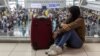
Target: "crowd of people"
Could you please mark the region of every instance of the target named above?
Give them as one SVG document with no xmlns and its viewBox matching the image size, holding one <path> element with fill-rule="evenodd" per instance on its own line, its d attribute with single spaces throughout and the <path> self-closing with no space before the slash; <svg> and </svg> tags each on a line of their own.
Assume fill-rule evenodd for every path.
<svg viewBox="0 0 100 56">
<path fill-rule="evenodd" d="M 38 9 L 30 10 L 30 11 L 29 15 L 33 17 L 34 19 L 34 17 L 43 16 L 50 18 L 50 19 L 52 22 L 53 27 L 53 31 L 55 31 L 57 26 L 58 26 L 60 22 L 62 22 L 66 20 L 68 15 L 67 14 L 67 8 L 63 8 L 61 9 L 44 9 L 46 10 Z M 33 12 L 33 13 L 32 14 L 32 12 Z"/>
<path fill-rule="evenodd" d="M 21 28 L 25 30 L 24 31 L 27 29 L 24 29 L 28 23 L 28 15 L 25 9 L 19 10 L 19 11 L 15 9 L 15 11 L 11 12 L 10 12 L 7 10 L 5 10 L 1 11 L 0 18 L 0 31 L 1 33 L 5 33 L 6 35 L 6 33 L 13 34 L 15 29 L 17 28 Z"/>
<path fill-rule="evenodd" d="M 100 36 L 100 28 L 99 30 L 100 26 L 100 15 L 98 15 L 95 13 L 93 13 L 95 12 L 89 9 L 84 9 L 83 11 L 83 15 L 85 19 L 86 29 L 87 33 L 86 31 L 87 35 L 88 36 L 92 36 L 96 35 Z"/>
<path fill-rule="evenodd" d="M 27 26 L 29 24 L 31 24 L 32 18 L 42 15 L 43 16 L 49 17 L 52 21 L 53 29 L 53 31 L 55 31 L 57 27 L 58 27 L 60 23 L 66 21 L 68 18 L 68 13 L 67 8 L 61 8 L 59 9 L 44 9 L 46 10 L 38 9 L 28 9 L 30 10 L 26 9 L 21 9 L 19 10 L 15 9 L 14 11 L 10 12 L 7 10 L 5 10 L 1 11 L 0 16 L 0 32 L 4 32 L 5 33 L 10 32 L 14 32 L 15 27 L 16 28 L 20 28 L 23 34 L 24 35 L 25 35 Z M 96 34 L 100 35 L 100 28 L 99 30 L 100 22 L 100 17 L 97 15 L 86 9 L 83 10 L 82 8 L 83 16 L 85 19 L 86 28 L 87 34 L 88 36 L 92 36 Z"/>
</svg>

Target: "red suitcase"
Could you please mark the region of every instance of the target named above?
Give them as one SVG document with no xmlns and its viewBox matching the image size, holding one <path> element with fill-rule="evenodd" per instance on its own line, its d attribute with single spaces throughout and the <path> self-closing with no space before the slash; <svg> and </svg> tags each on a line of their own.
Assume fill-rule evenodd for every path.
<svg viewBox="0 0 100 56">
<path fill-rule="evenodd" d="M 50 19 L 46 19 L 42 18 L 40 19 L 34 18 L 33 20 L 32 18 L 31 31 L 31 41 L 33 49 L 37 50 L 40 49 L 48 49 L 53 42 L 52 33 L 52 24 Z"/>
</svg>

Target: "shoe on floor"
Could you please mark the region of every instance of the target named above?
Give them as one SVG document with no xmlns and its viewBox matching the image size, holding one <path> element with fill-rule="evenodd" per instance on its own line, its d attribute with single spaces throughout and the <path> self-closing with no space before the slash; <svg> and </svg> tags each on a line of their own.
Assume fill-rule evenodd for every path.
<svg viewBox="0 0 100 56">
<path fill-rule="evenodd" d="M 49 54 L 47 53 L 54 49 L 55 46 L 56 48 L 56 44 L 52 44 L 54 45 L 51 45 L 49 49 L 45 52 L 45 54 Z"/>
<path fill-rule="evenodd" d="M 62 53 L 62 48 L 58 46 L 55 47 L 55 48 L 48 52 L 48 55 L 51 56 L 56 56 Z"/>
</svg>

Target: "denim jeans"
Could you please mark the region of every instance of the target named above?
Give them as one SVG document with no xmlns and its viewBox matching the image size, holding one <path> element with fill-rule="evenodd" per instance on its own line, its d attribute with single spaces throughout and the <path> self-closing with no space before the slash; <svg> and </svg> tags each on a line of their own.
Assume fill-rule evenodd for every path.
<svg viewBox="0 0 100 56">
<path fill-rule="evenodd" d="M 68 47 L 74 48 L 78 48 L 82 47 L 83 43 L 82 41 L 75 31 L 76 30 L 69 30 L 71 31 L 67 31 L 63 33 L 59 34 L 58 35 L 56 39 L 55 40 L 54 44 L 55 44 L 63 48 L 63 45 L 66 43 Z"/>
</svg>

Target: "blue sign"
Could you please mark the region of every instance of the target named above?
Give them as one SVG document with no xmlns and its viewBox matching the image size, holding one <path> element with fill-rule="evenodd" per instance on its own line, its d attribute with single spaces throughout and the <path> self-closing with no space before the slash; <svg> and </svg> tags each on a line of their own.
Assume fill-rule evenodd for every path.
<svg viewBox="0 0 100 56">
<path fill-rule="evenodd" d="M 60 6 L 60 4 L 56 3 L 50 3 L 48 7 L 51 8 L 59 8 Z"/>
</svg>

